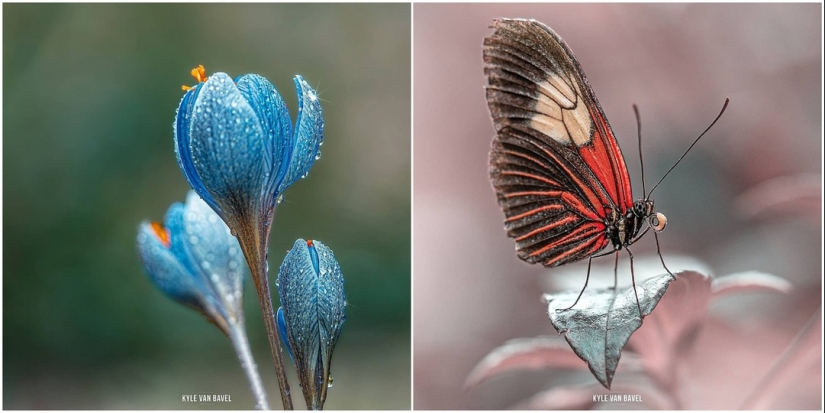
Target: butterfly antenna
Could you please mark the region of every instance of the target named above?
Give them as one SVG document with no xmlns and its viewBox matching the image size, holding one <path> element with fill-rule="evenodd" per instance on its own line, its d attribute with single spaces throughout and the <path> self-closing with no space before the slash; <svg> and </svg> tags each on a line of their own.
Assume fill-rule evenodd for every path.
<svg viewBox="0 0 825 413">
<path fill-rule="evenodd" d="M 642 152 L 642 146 L 641 123 L 639 110 L 637 104 L 632 104 L 635 115 L 637 123 L 638 147 L 640 159 L 641 170 L 643 191 L 643 196 L 648 199 L 645 188 L 645 179 L 643 159 Z"/>
<path fill-rule="evenodd" d="M 681 161 L 699 140 L 712 128 L 722 115 L 726 109 L 729 102 L 729 98 L 727 98 L 720 112 L 715 119 L 710 125 L 688 148 L 684 153 L 668 171 L 664 175 L 656 185 L 652 188 L 648 197 L 652 194 L 652 193 L 665 178 Z"/>
</svg>

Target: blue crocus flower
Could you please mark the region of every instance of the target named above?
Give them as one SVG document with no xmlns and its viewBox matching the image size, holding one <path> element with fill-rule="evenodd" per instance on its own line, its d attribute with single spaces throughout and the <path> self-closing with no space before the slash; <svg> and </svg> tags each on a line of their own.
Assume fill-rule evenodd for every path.
<svg viewBox="0 0 825 413">
<path fill-rule="evenodd" d="M 233 79 L 225 73 L 216 73 L 207 78 L 204 68 L 200 66 L 191 72 L 198 82 L 193 88 L 183 87 L 186 92 L 180 103 L 174 124 L 175 148 L 179 166 L 192 187 L 215 212 L 224 220 L 238 240 L 252 272 L 267 330 L 284 408 L 291 409 L 292 405 L 280 350 L 277 329 L 269 291 L 267 263 L 268 240 L 275 207 L 282 199 L 283 191 L 298 179 L 306 176 L 311 166 L 320 156 L 320 147 L 323 141 L 323 121 L 320 103 L 314 90 L 299 76 L 295 77 L 299 106 L 294 129 L 282 98 L 269 81 L 259 75 L 249 74 Z"/>
<path fill-rule="evenodd" d="M 296 366 L 307 407 L 316 410 L 322 409 L 327 395 L 327 389 L 332 383 L 330 368 L 331 358 L 345 318 L 344 310 L 346 305 L 343 277 L 339 265 L 330 249 L 318 241 L 298 239 L 285 258 L 280 268 L 277 282 L 282 306 L 278 311 L 279 328 L 286 334 L 287 347 Z"/>
<path fill-rule="evenodd" d="M 306 176 L 314 161 L 320 157 L 320 147 L 323 141 L 323 121 L 320 103 L 314 90 L 299 76 L 294 77 L 299 100 L 298 114 L 294 130 L 283 99 L 270 82 L 259 75 L 249 74 L 233 79 L 224 73 L 216 73 L 207 78 L 201 65 L 191 72 L 199 83 L 187 91 L 180 103 L 174 125 L 176 154 L 179 166 L 192 187 L 227 224 L 236 235 L 248 260 L 257 284 L 261 282 L 260 274 L 265 272 L 266 254 L 271 223 L 276 204 L 281 201 L 284 190 L 298 179 Z"/>
<path fill-rule="evenodd" d="M 185 204 L 175 203 L 168 210 L 164 223 L 154 222 L 144 222 L 140 224 L 137 237 L 137 247 L 146 272 L 159 289 L 178 302 L 198 311 L 230 338 L 252 387 L 259 408 L 268 409 L 268 401 L 250 351 L 244 323 L 243 297 L 244 273 L 243 256 L 237 241 L 231 234 L 229 229 L 212 210 L 195 192 L 190 191 Z"/>
</svg>

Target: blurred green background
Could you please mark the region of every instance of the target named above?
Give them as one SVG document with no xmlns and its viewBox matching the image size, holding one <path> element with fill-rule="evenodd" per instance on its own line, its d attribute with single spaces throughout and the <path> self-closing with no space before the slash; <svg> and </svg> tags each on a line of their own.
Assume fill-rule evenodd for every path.
<svg viewBox="0 0 825 413">
<path fill-rule="evenodd" d="M 183 201 L 189 187 L 174 159 L 172 124 L 183 86 L 195 83 L 188 71 L 197 64 L 235 76 L 253 72 L 267 77 L 283 95 L 294 119 L 297 104 L 292 78 L 299 73 L 320 92 L 326 121 L 323 157 L 312 169 L 308 179 L 293 184 L 276 213 L 270 246 L 270 264 L 276 269 L 296 238 L 317 238 L 332 247 L 343 270 L 350 307 L 332 365 L 336 385 L 328 393 L 328 409 L 410 409 L 410 4 L 327 5 L 48 5 L 4 4 L 3 17 L 3 407 L 10 409 L 227 409 L 252 409 L 252 398 L 228 340 L 198 314 L 167 299 L 144 275 L 135 248 L 136 229 L 141 220 L 161 220 L 170 203 Z M 246 289 L 247 330 L 273 408 L 281 406 L 254 287 L 249 282 Z M 229 393 L 233 402 L 196 405 L 181 402 L 182 393 Z M 291 375 L 297 408 L 304 406 L 295 375 Z"/>
</svg>

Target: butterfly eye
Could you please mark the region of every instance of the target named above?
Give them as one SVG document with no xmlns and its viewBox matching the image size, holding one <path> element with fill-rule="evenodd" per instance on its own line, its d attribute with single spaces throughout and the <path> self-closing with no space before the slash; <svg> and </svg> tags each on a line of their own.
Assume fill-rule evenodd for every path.
<svg viewBox="0 0 825 413">
<path fill-rule="evenodd" d="M 665 215 L 661 213 L 656 213 L 655 215 L 651 216 L 650 220 L 650 224 L 653 229 L 657 232 L 661 232 L 665 228 L 667 223 L 667 219 Z"/>
</svg>

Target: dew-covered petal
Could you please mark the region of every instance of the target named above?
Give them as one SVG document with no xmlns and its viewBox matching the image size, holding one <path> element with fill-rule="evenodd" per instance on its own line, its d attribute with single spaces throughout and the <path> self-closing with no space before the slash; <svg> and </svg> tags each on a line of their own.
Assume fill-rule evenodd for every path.
<svg viewBox="0 0 825 413">
<path fill-rule="evenodd" d="M 307 405 L 312 408 L 322 408 L 325 400 L 330 371 L 331 357 L 345 318 L 344 314 L 345 300 L 343 285 L 343 276 L 331 250 L 319 241 L 305 241 L 299 238 L 284 260 L 278 278 L 278 285 L 286 328 Z"/>
<path fill-rule="evenodd" d="M 244 277 L 245 262 L 237 241 L 231 234 L 230 230 L 220 218 L 194 191 L 189 191 L 183 211 L 183 220 L 182 237 L 186 243 L 194 267 L 205 279 L 231 316 L 237 321 L 243 318 L 242 298 Z"/>
<path fill-rule="evenodd" d="M 216 290 L 214 280 L 210 276 L 203 272 L 198 265 L 192 250 L 191 237 L 187 235 L 185 230 L 187 206 L 180 203 L 175 203 L 168 209 L 164 224 L 170 233 L 170 251 L 187 271 L 197 288 L 202 308 L 211 310 L 209 314 L 205 314 L 209 320 L 228 333 L 228 323 L 229 314 L 228 309 Z"/>
<path fill-rule="evenodd" d="M 254 74 L 247 74 L 237 78 L 236 83 L 239 90 L 256 114 L 259 120 L 266 139 L 264 143 L 265 158 L 264 171 L 266 182 L 263 189 L 266 194 L 272 194 L 283 179 L 289 165 L 289 159 L 292 154 L 293 140 L 292 127 L 288 110 L 282 97 L 268 80 L 261 76 Z"/>
<path fill-rule="evenodd" d="M 278 189 L 278 193 L 282 193 L 285 189 L 298 179 L 306 175 L 316 159 L 320 154 L 320 147 L 323 142 L 323 128 L 324 124 L 320 102 L 315 91 L 307 84 L 301 76 L 296 76 L 294 80 L 298 96 L 299 107 L 294 134 L 294 145 L 290 159 L 289 168 Z"/>
<path fill-rule="evenodd" d="M 211 319 L 216 312 L 204 298 L 207 293 L 201 284 L 171 250 L 170 245 L 166 240 L 171 241 L 175 235 L 168 234 L 165 240 L 160 237 L 157 231 L 165 231 L 169 229 L 157 229 L 161 225 L 157 223 L 142 222 L 139 227 L 137 238 L 137 248 L 144 267 L 149 277 L 158 288 L 174 300 L 198 311 Z"/>
<path fill-rule="evenodd" d="M 179 166 L 185 177 L 195 191 L 223 218 L 223 213 L 212 196 L 205 188 L 196 170 L 190 147 L 190 135 L 191 129 L 190 124 L 193 108 L 203 84 L 199 83 L 193 88 L 186 92 L 179 105 L 173 126 L 174 136 L 174 147 L 177 161 Z"/>
<path fill-rule="evenodd" d="M 186 240 L 184 234 L 184 205 L 181 203 L 174 203 L 168 209 L 164 219 L 164 226 L 168 232 L 169 236 L 169 250 L 195 281 L 205 286 L 205 279 L 202 279 L 193 264 Z"/>
<path fill-rule="evenodd" d="M 201 86 L 201 90 L 192 110 L 191 120 L 190 145 L 195 168 L 202 181 L 204 186 L 227 216 L 230 224 L 244 218 L 249 219 L 257 216 L 264 169 L 264 134 L 258 117 L 229 76 L 224 73 L 215 73 Z"/>
<path fill-rule="evenodd" d="M 283 313 L 283 308 L 279 307 L 276 318 L 277 325 L 279 332 L 280 337 L 287 351 L 290 358 L 294 362 L 294 358 L 292 352 L 291 347 L 288 340 L 288 334 L 286 324 Z"/>
</svg>

